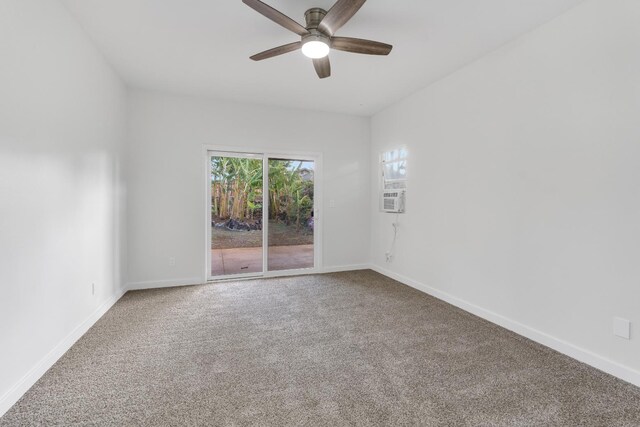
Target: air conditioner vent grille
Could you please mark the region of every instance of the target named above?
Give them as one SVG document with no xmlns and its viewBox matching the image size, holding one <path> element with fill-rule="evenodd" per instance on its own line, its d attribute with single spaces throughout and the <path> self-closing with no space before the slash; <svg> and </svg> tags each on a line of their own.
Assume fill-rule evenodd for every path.
<svg viewBox="0 0 640 427">
<path fill-rule="evenodd" d="M 393 191 L 383 191 L 381 194 L 381 210 L 384 212 L 403 213 L 405 209 L 405 190 L 397 190 Z"/>
<path fill-rule="evenodd" d="M 395 202 L 393 199 L 389 198 L 385 198 L 384 201 L 384 209 L 387 210 L 393 210 L 395 206 Z"/>
</svg>

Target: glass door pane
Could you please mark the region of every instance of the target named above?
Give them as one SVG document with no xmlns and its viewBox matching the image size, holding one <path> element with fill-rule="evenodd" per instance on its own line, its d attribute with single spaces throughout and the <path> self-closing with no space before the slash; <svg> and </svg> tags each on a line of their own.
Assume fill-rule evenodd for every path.
<svg viewBox="0 0 640 427">
<path fill-rule="evenodd" d="M 263 161 L 261 156 L 243 155 L 234 156 L 220 155 L 210 155 L 211 213 L 211 276 L 216 277 L 234 275 L 247 275 L 263 272 L 263 236 L 262 227 L 263 185 Z"/>
<path fill-rule="evenodd" d="M 315 162 L 307 160 L 287 159 L 276 159 L 270 158 L 268 162 L 268 195 L 269 199 L 267 267 L 268 271 L 306 269 L 314 267 L 314 182 Z"/>
</svg>

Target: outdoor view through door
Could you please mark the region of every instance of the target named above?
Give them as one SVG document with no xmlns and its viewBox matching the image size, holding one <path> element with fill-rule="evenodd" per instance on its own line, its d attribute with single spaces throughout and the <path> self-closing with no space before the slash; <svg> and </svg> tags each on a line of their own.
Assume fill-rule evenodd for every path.
<svg viewBox="0 0 640 427">
<path fill-rule="evenodd" d="M 315 162 L 311 160 L 272 158 L 256 154 L 219 154 L 210 154 L 211 262 L 211 277 L 247 275 L 259 275 L 267 271 L 281 271 L 313 268 L 315 264 L 314 251 L 314 184 Z M 264 180 L 265 173 L 268 179 Z"/>
<path fill-rule="evenodd" d="M 269 191 L 268 234 L 268 271 L 274 271 L 307 268 L 312 268 L 314 264 L 313 242 L 314 234 L 314 162 L 310 161 L 279 159 L 269 159 L 269 180 L 268 185 Z"/>
<path fill-rule="evenodd" d="M 216 276 L 253 273 L 263 272 L 263 245 L 262 222 L 263 162 L 262 158 L 218 156 L 211 156 L 211 264 L 211 275 Z"/>
</svg>

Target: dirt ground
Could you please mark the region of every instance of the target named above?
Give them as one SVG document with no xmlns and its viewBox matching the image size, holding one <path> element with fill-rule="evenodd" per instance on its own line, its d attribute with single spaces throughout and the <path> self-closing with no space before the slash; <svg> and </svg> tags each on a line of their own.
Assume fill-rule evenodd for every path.
<svg viewBox="0 0 640 427">
<path fill-rule="evenodd" d="M 224 228 L 212 227 L 212 249 L 222 249 L 237 248 L 258 247 L 262 247 L 262 230 L 250 231 L 234 231 Z M 282 223 L 278 223 L 274 221 L 269 221 L 269 244 L 272 246 L 304 245 L 313 243 L 313 233 L 310 229 L 301 227 L 300 231 L 294 226 L 288 226 Z"/>
</svg>

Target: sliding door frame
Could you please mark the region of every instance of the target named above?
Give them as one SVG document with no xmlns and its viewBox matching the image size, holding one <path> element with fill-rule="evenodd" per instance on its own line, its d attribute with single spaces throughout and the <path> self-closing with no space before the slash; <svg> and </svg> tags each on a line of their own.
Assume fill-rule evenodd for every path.
<svg viewBox="0 0 640 427">
<path fill-rule="evenodd" d="M 289 153 L 283 154 L 265 153 L 265 160 L 263 163 L 263 173 L 267 178 L 263 182 L 263 194 L 268 194 L 268 178 L 269 160 L 289 160 L 310 161 L 314 162 L 314 195 L 313 199 L 314 227 L 313 239 L 314 257 L 314 267 L 286 270 L 269 271 L 268 267 L 269 245 L 268 233 L 269 235 L 269 227 L 268 214 L 270 206 L 268 196 L 266 204 L 263 200 L 263 224 L 264 238 L 263 236 L 264 277 L 273 277 L 315 273 L 319 272 L 321 268 L 321 254 L 322 250 L 321 237 L 322 220 L 320 219 L 321 213 L 319 206 L 321 198 L 321 193 L 319 189 L 321 180 L 321 157 L 307 154 L 293 154 Z"/>
<path fill-rule="evenodd" d="M 232 152 L 226 151 L 208 150 L 206 154 L 207 184 L 207 200 L 206 211 L 208 219 L 207 235 L 208 248 L 206 266 L 207 270 L 207 281 L 216 280 L 216 276 L 211 276 L 211 269 L 212 265 L 211 252 L 212 229 L 211 224 L 211 208 L 212 210 L 211 200 L 212 196 L 211 191 L 211 157 L 221 157 L 240 158 L 262 160 L 264 172 L 264 157 L 262 153 L 244 152 Z M 257 272 L 237 274 L 232 274 L 220 276 L 221 279 L 236 279 L 260 277 L 264 274 L 264 259 L 261 272 Z M 264 251 L 264 232 L 262 240 Z M 264 175 L 263 177 L 263 190 L 264 188 Z"/>
<path fill-rule="evenodd" d="M 203 152 L 204 162 L 205 204 L 204 209 L 205 215 L 205 270 L 204 274 L 205 282 L 220 281 L 261 277 L 279 277 L 306 274 L 314 274 L 322 271 L 322 242 L 323 214 L 322 203 L 323 199 L 322 188 L 322 153 L 287 150 L 269 150 L 248 148 L 244 149 L 227 146 L 203 145 Z M 263 256 L 263 268 L 261 273 L 253 273 L 219 276 L 211 276 L 211 184 L 211 156 L 250 158 L 263 160 L 263 215 L 262 220 L 263 228 L 262 232 Z M 268 227 L 269 197 L 267 197 L 269 188 L 268 172 L 270 159 L 276 159 L 310 161 L 314 161 L 314 267 L 288 270 L 268 271 Z"/>
</svg>

